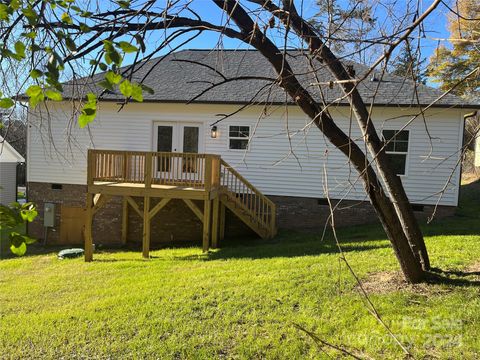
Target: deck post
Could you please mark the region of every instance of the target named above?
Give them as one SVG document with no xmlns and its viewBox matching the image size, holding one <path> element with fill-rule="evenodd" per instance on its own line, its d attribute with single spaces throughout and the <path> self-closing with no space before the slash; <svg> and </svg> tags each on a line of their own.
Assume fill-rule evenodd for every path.
<svg viewBox="0 0 480 360">
<path fill-rule="evenodd" d="M 212 187 L 212 156 L 207 154 L 205 158 L 204 181 L 204 187 L 205 191 L 209 193 Z"/>
<path fill-rule="evenodd" d="M 219 218 L 219 198 L 220 197 L 216 196 L 213 201 L 213 212 L 212 217 L 213 215 L 212 224 L 212 248 L 218 248 L 218 242 L 219 244 L 218 238 Z"/>
<path fill-rule="evenodd" d="M 86 262 L 91 262 L 93 259 L 93 245 L 92 232 L 93 210 L 93 194 L 87 191 L 86 202 L 86 220 L 85 225 L 84 242 L 84 256 Z"/>
<path fill-rule="evenodd" d="M 143 257 L 147 259 L 149 258 L 150 242 L 150 218 L 149 214 L 150 208 L 150 197 L 145 195 L 144 200 L 144 204 L 143 225 L 143 240 L 142 245 L 143 253 Z"/>
<path fill-rule="evenodd" d="M 127 241 L 128 227 L 128 204 L 127 197 L 123 195 L 122 206 L 122 235 L 121 242 L 122 240 L 122 245 L 125 245 Z"/>
<path fill-rule="evenodd" d="M 210 237 L 211 217 L 211 203 L 212 201 L 208 198 L 210 197 L 206 197 L 204 201 L 204 208 L 203 229 L 203 244 L 202 248 L 205 253 L 209 250 Z"/>
<path fill-rule="evenodd" d="M 145 162 L 144 177 L 145 189 L 147 189 L 151 187 L 152 179 L 152 153 L 148 151 L 145 155 Z"/>
<path fill-rule="evenodd" d="M 220 216 L 219 223 L 219 240 L 222 241 L 224 240 L 225 236 L 225 205 L 222 203 L 220 203 L 220 211 L 219 218 Z"/>
<path fill-rule="evenodd" d="M 94 150 L 88 148 L 87 153 L 87 192 L 88 190 L 88 186 L 89 186 L 93 185 L 94 181 L 93 180 L 95 172 L 96 166 L 96 158 L 94 155 Z"/>
</svg>

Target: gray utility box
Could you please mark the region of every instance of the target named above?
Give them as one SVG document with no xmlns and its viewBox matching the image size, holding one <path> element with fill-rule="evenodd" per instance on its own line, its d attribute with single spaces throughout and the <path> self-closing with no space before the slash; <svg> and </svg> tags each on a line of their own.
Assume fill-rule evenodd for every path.
<svg viewBox="0 0 480 360">
<path fill-rule="evenodd" d="M 44 227 L 54 227 L 55 225 L 55 204 L 53 203 L 45 203 L 44 206 Z"/>
</svg>

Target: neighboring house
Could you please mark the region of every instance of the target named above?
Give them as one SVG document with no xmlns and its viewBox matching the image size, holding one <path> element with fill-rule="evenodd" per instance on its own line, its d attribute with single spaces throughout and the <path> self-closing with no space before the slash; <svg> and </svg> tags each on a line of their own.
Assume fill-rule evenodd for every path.
<svg viewBox="0 0 480 360">
<path fill-rule="evenodd" d="M 223 81 L 222 77 L 249 76 L 276 77 L 270 65 L 257 51 L 222 51 L 185 50 L 167 56 L 152 70 L 158 58 L 140 64 L 134 78 L 138 81 L 148 74 L 144 83 L 156 91 L 152 94 L 144 94 L 144 103 L 129 103 L 120 110 L 121 94 L 110 92 L 102 95 L 97 118 L 88 129 L 78 129 L 73 108 L 81 108 L 77 101 L 90 91 L 101 92 L 87 79 L 65 84 L 66 100 L 62 103 L 48 103 L 48 112 L 41 105 L 29 117 L 28 152 L 28 172 L 29 200 L 39 203 L 40 217 L 30 229 L 38 237 L 42 237 L 43 202 L 56 203 L 57 223 L 49 237 L 52 241 L 61 241 L 62 216 L 70 224 L 76 216 L 83 219 L 86 192 L 113 194 L 111 184 L 128 179 L 144 179 L 146 156 L 122 160 L 121 155 L 105 152 L 91 153 L 93 181 L 87 188 L 87 149 L 177 152 L 216 154 L 258 189 L 258 193 L 235 189 L 229 179 L 228 165 L 222 165 L 219 191 L 229 187 L 232 201 L 244 201 L 250 197 L 254 206 L 263 199 L 257 194 L 263 193 L 276 204 L 276 221 L 267 226 L 294 229 L 318 230 L 324 227 L 328 214 L 325 174 L 328 180 L 328 196 L 336 202 L 343 199 L 336 216 L 336 224 L 359 224 L 376 219 L 356 172 L 341 153 L 323 137 L 321 133 L 278 87 L 261 80 L 230 81 L 203 94 L 190 104 L 185 104 L 208 87 L 209 83 Z M 372 117 L 379 133 L 388 139 L 395 137 L 387 149 L 395 170 L 401 178 L 407 193 L 416 210 L 430 213 L 437 204 L 437 214 L 450 213 L 458 202 L 460 175 L 459 161 L 465 113 L 478 106 L 451 95 L 440 97 L 441 91 L 420 84 L 414 92 L 414 85 L 408 80 L 386 74 L 381 82 L 373 76 L 360 84 L 358 88 L 368 104 L 375 95 Z M 111 243 L 142 238 L 142 203 L 136 205 L 119 197 L 114 197 L 95 214 L 93 226 L 94 242 Z M 175 200 L 157 207 L 163 209 L 152 221 L 151 241 L 202 240 L 201 202 L 197 199 L 196 207 L 187 201 Z M 337 85 L 322 90 L 324 98 L 330 105 L 329 110 L 338 125 L 362 140 L 349 106 Z M 168 184 L 168 176 L 174 177 L 186 172 L 194 178 L 200 172 L 183 157 L 183 165 L 174 166 L 174 157 L 164 161 L 158 158 L 154 163 L 153 184 Z M 304 57 L 297 53 L 289 59 L 306 86 L 319 81 L 328 83 L 333 77 L 319 64 L 314 78 Z M 223 204 L 238 216 L 228 211 L 225 219 L 227 235 L 245 233 L 245 228 L 237 217 L 248 223 L 249 213 L 236 212 L 235 204 Z M 350 63 L 359 78 L 366 68 L 360 64 Z M 121 211 L 130 205 L 136 211 Z M 208 64 L 210 69 L 192 62 Z M 420 111 L 439 98 L 434 105 Z M 231 115 L 216 124 L 226 114 Z M 241 111 L 237 110 L 253 101 Z"/>
<path fill-rule="evenodd" d="M 9 204 L 16 201 L 17 197 L 17 165 L 26 161 L 4 138 L 0 136 L 0 204 L 8 205 Z"/>
</svg>

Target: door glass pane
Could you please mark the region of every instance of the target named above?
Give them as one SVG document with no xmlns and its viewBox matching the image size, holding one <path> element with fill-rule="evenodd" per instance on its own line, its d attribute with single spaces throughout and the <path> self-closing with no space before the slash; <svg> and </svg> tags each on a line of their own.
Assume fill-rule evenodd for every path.
<svg viewBox="0 0 480 360">
<path fill-rule="evenodd" d="M 157 151 L 162 152 L 171 152 L 172 150 L 173 128 L 172 126 L 158 126 L 158 134 Z"/>
<path fill-rule="evenodd" d="M 183 153 L 198 153 L 199 133 L 199 127 L 195 127 L 185 126 L 183 129 Z M 183 172 L 193 173 L 196 172 L 197 165 L 197 161 L 196 157 L 190 156 L 185 156 L 183 160 Z"/>
<path fill-rule="evenodd" d="M 183 152 L 190 153 L 198 153 L 199 128 L 197 127 L 192 127 L 186 126 L 184 127 L 183 138 Z"/>
<path fill-rule="evenodd" d="M 172 144 L 173 138 L 173 126 L 157 126 L 157 152 L 171 152 L 173 143 Z M 158 157 L 158 171 L 170 171 L 170 157 Z"/>
</svg>

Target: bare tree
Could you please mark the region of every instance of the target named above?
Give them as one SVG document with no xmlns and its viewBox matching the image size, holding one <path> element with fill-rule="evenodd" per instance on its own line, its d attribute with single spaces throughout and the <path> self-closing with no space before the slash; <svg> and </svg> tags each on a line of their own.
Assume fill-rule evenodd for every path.
<svg viewBox="0 0 480 360">
<path fill-rule="evenodd" d="M 89 94 L 79 118 L 80 126 L 85 126 L 95 118 L 97 102 L 105 92 L 118 88 L 125 97 L 125 101 L 142 101 L 142 91 L 149 91 L 148 87 L 133 81 L 133 76 L 143 62 L 160 53 L 158 65 L 165 55 L 183 46 L 203 32 L 213 32 L 219 35 L 219 45 L 225 36 L 259 51 L 275 70 L 276 79 L 262 79 L 283 90 L 288 98 L 305 113 L 330 142 L 340 150 L 357 171 L 367 194 L 390 241 L 407 282 L 417 283 L 425 279 L 430 263 L 423 236 L 399 177 L 392 170 L 385 151 L 385 144 L 374 127 L 370 105 L 360 94 L 357 86 L 374 72 L 383 74 L 389 60 L 402 44 L 422 31 L 422 23 L 443 1 L 435 0 L 423 11 L 416 1 L 409 1 L 404 14 L 392 19 L 390 32 L 385 27 L 375 33 L 368 27 L 364 40 L 350 39 L 351 32 L 343 32 L 342 23 L 332 27 L 332 19 L 344 17 L 346 22 L 363 21 L 374 27 L 372 4 L 359 7 L 352 3 L 350 11 L 341 11 L 327 0 L 326 10 L 333 15 L 311 22 L 293 0 L 210 0 L 218 14 L 215 22 L 208 21 L 198 13 L 194 0 L 177 0 L 164 2 L 150 1 L 68 2 L 59 4 L 44 0 L 38 0 L 29 5 L 5 5 L 2 20 L 7 24 L 0 32 L 0 37 L 6 45 L 19 32 L 11 30 L 20 27 L 23 31 L 21 38 L 30 44 L 29 50 L 45 55 L 36 56 L 30 65 L 30 77 L 38 83 L 27 87 L 26 92 L 33 107 L 44 100 L 62 100 L 62 75 L 66 69 L 75 75 L 88 58 L 90 74 L 104 70 L 104 79 L 97 84 L 105 90 L 99 94 Z M 313 92 L 322 92 L 322 86 L 339 87 L 350 105 L 357 125 L 362 134 L 363 149 L 354 138 L 339 127 L 329 110 L 331 103 L 319 102 Z M 304 74 L 292 66 L 288 53 L 293 48 L 300 48 L 305 60 L 313 67 L 308 75 L 314 78 L 319 66 L 328 69 L 332 77 L 331 83 L 308 87 L 300 79 Z M 375 46 L 380 55 L 370 63 L 370 68 L 359 77 L 345 63 L 343 58 L 348 56 L 348 51 L 359 53 Z M 16 41 L 12 50 L 4 46 L 3 57 L 26 59 L 25 46 Z M 205 92 L 225 83 L 243 79 L 226 77 L 220 74 L 222 79 L 208 87 Z M 349 50 L 339 58 L 331 48 L 332 44 Z M 124 56 L 130 56 L 131 64 L 121 68 Z M 345 47 L 354 42 L 356 46 Z"/>
</svg>

